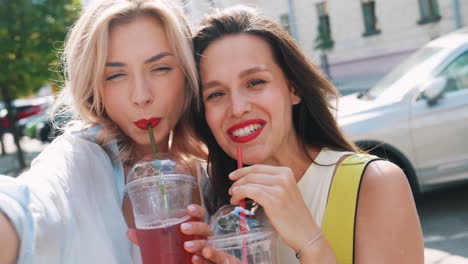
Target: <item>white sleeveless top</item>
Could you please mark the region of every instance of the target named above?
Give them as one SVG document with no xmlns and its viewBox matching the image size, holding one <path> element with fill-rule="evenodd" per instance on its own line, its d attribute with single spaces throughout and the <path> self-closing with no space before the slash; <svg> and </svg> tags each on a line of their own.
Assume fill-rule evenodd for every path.
<svg viewBox="0 0 468 264">
<path fill-rule="evenodd" d="M 297 184 L 299 189 L 306 204 L 319 227 L 321 228 L 326 207 L 330 187 L 335 170 L 336 164 L 343 156 L 353 154 L 353 152 L 334 151 L 329 149 L 323 148 L 317 156 L 314 162 L 309 167 Z M 300 263 L 299 261 L 295 256 L 295 252 L 283 243 L 280 238 L 278 245 L 280 264 L 289 264 Z"/>
</svg>

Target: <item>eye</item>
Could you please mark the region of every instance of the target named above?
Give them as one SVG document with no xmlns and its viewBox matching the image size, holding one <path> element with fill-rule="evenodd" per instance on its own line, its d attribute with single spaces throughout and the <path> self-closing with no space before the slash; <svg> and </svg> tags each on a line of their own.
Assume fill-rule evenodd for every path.
<svg viewBox="0 0 468 264">
<path fill-rule="evenodd" d="M 224 95 L 224 93 L 217 91 L 218 92 L 214 92 L 208 95 L 206 98 L 207 101 Z"/>
<path fill-rule="evenodd" d="M 161 67 L 157 67 L 151 70 L 154 72 L 167 72 L 171 70 L 172 70 L 172 68 L 167 66 L 163 66 Z"/>
<path fill-rule="evenodd" d="M 117 78 L 125 75 L 126 74 L 118 73 L 116 74 L 114 74 L 106 78 L 107 81 L 115 80 Z"/>
<path fill-rule="evenodd" d="M 251 87 L 253 87 L 257 85 L 266 83 L 266 81 L 259 79 L 254 79 L 249 81 L 247 86 L 250 88 Z"/>
</svg>

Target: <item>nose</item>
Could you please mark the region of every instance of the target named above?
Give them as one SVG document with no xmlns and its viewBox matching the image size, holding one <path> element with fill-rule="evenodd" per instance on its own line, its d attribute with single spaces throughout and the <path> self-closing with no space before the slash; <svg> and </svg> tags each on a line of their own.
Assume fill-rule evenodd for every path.
<svg viewBox="0 0 468 264">
<path fill-rule="evenodd" d="M 131 97 L 132 102 L 135 106 L 140 107 L 144 107 L 153 103 L 154 97 L 151 90 L 151 87 L 148 81 L 142 76 L 137 76 L 134 81 Z"/>
<path fill-rule="evenodd" d="M 251 105 L 250 98 L 249 98 L 241 93 L 232 93 L 231 96 L 231 111 L 233 116 L 236 117 L 240 117 L 246 113 L 250 112 L 251 110 Z"/>
</svg>

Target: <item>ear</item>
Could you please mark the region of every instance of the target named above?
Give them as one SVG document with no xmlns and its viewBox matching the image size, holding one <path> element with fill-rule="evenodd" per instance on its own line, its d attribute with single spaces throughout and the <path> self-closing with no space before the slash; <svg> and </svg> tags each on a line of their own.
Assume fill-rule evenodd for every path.
<svg viewBox="0 0 468 264">
<path fill-rule="evenodd" d="M 301 98 L 299 94 L 299 91 L 295 84 L 291 81 L 288 81 L 288 87 L 290 98 L 291 101 L 293 105 L 296 105 L 300 103 L 301 102 Z"/>
</svg>

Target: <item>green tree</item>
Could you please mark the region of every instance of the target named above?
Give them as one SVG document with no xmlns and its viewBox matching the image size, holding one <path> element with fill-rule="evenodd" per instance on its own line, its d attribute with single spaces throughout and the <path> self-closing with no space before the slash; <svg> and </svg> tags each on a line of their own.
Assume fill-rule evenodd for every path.
<svg viewBox="0 0 468 264">
<path fill-rule="evenodd" d="M 331 79 L 331 76 L 329 68 L 327 52 L 328 51 L 332 50 L 334 46 L 334 42 L 331 37 L 331 35 L 325 24 L 321 23 L 318 24 L 317 32 L 317 36 L 315 40 L 315 49 L 321 51 L 320 56 L 322 69 L 327 76 Z"/>
<path fill-rule="evenodd" d="M 11 103 L 13 99 L 28 95 L 35 92 L 46 83 L 60 79 L 57 74 L 58 54 L 62 48 L 67 29 L 76 19 L 78 12 L 79 0 L 2 0 L 0 12 L 0 99 L 4 100 L 8 113 L 8 118 L 18 151 L 18 159 L 21 168 L 26 167 L 19 142 L 19 137 Z"/>
</svg>

